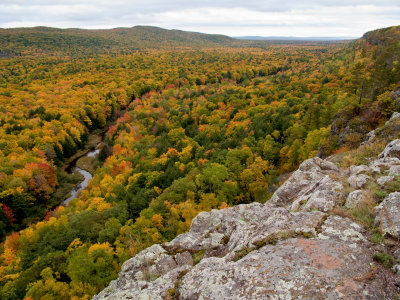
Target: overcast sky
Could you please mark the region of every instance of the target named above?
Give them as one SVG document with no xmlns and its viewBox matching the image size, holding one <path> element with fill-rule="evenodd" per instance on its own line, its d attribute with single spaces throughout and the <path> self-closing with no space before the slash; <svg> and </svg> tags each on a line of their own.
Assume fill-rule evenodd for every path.
<svg viewBox="0 0 400 300">
<path fill-rule="evenodd" d="M 312 36 L 326 36 L 357 37 L 369 30 L 395 25 L 400 25 L 400 0 L 318 0 L 267 0 L 261 1 L 243 0 L 239 1 L 233 0 L 179 0 L 171 1 L 149 0 L 10 0 L 0 0 L 0 28 L 17 27 L 46 26 L 64 28 L 100 28 L 131 27 L 137 25 L 151 25 L 171 29 L 179 29 L 199 32 L 224 34 L 232 36 L 299 36 L 303 37 Z"/>
</svg>

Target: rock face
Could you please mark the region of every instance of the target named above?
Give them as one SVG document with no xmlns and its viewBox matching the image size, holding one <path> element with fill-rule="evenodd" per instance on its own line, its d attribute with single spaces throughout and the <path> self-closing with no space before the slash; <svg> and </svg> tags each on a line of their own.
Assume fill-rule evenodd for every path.
<svg viewBox="0 0 400 300">
<path fill-rule="evenodd" d="M 386 146 L 385 150 L 380 154 L 379 158 L 390 158 L 388 157 L 400 158 L 400 139 L 396 139 Z"/>
<path fill-rule="evenodd" d="M 363 142 L 361 145 L 371 144 L 372 143 L 376 141 L 378 135 L 379 136 L 383 136 L 387 138 L 389 139 L 387 140 L 392 140 L 398 137 L 397 135 L 400 129 L 400 113 L 398 112 L 394 112 L 390 119 L 386 122 L 384 126 L 376 129 L 366 134 Z M 393 92 L 394 95 L 398 95 L 400 92 L 400 90 L 395 91 L 397 92 Z M 397 101 L 397 105 L 400 105 L 400 101 Z"/>
<path fill-rule="evenodd" d="M 377 209 L 378 210 L 378 214 L 376 218 L 376 223 L 380 225 L 381 230 L 385 233 L 393 236 L 399 238 L 400 236 L 400 192 L 393 192 L 387 196 L 381 204 Z"/>
<path fill-rule="evenodd" d="M 182 278 L 179 285 L 181 299 L 265 299 L 278 296 L 282 299 L 289 299 L 307 296 L 311 299 L 337 299 L 346 296 L 346 298 L 359 296 L 370 297 L 379 297 L 372 285 L 366 290 L 363 283 L 357 281 L 357 278 L 361 277 L 372 270 L 372 266 L 366 266 L 365 263 L 373 263 L 367 251 L 363 250 L 365 240 L 360 227 L 349 220 L 335 216 L 327 219 L 317 235 L 308 239 L 303 237 L 289 238 L 275 244 L 267 244 L 236 261 L 223 258 L 213 257 L 204 259 Z M 379 287 L 377 281 L 375 287 Z"/>
<path fill-rule="evenodd" d="M 286 207 L 295 210 L 309 211 L 313 209 L 317 209 L 323 211 L 327 211 L 331 209 L 341 202 L 343 195 L 343 185 L 337 178 L 341 178 L 341 173 L 337 166 L 329 162 L 316 157 L 305 161 L 301 164 L 299 168 L 273 195 L 269 202 L 278 205 Z"/>
<path fill-rule="evenodd" d="M 399 152 L 400 140 L 395 140 L 387 146 L 378 158 L 367 165 L 353 166 L 346 170 L 341 170 L 331 162 L 317 158 L 306 160 L 276 192 L 266 204 L 254 203 L 200 213 L 192 222 L 190 231 L 178 236 L 172 241 L 147 248 L 123 264 L 119 277 L 93 299 L 304 299 L 393 299 L 400 291 L 396 286 L 396 275 L 372 259 L 378 245 L 369 242 L 370 234 L 358 224 L 342 214 L 333 214 L 332 210 L 338 207 L 354 209 L 366 202 L 366 192 L 360 189 L 368 183 L 378 186 L 395 179 L 394 173 L 400 168 Z M 376 223 L 384 234 L 400 238 L 400 192 L 394 192 L 389 194 L 377 208 Z M 349 191 L 352 187 L 358 190 Z M 400 253 L 399 247 L 395 252 Z"/>
</svg>

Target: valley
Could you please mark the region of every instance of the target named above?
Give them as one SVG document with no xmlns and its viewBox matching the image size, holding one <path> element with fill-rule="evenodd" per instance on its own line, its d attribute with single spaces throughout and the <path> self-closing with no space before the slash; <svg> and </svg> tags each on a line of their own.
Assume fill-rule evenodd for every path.
<svg viewBox="0 0 400 300">
<path fill-rule="evenodd" d="M 211 35 L 149 27 L 103 30 L 62 29 L 40 27 L 25 29 L 0 29 L 0 230 L 2 241 L 0 253 L 0 299 L 89 299 L 100 292 L 117 278 L 124 262 L 151 247 L 168 243 L 189 230 L 193 219 L 212 213 L 267 207 L 276 187 L 282 187 L 304 160 L 335 156 L 344 169 L 356 163 L 366 163 L 370 157 L 378 155 L 390 141 L 383 139 L 370 148 L 357 152 L 359 145 L 367 140 L 369 132 L 380 127 L 377 137 L 398 138 L 397 123 L 391 127 L 383 125 L 399 110 L 400 68 L 400 27 L 392 27 L 366 33 L 360 40 L 329 42 L 242 41 L 219 35 Z M 189 248 L 194 265 L 203 259 L 204 253 L 213 257 L 206 249 Z M 142 273 L 147 283 L 155 282 L 163 273 Z M 344 190 L 338 202 L 345 201 L 347 194 Z M 308 211 L 310 215 L 322 216 L 322 212 Z M 176 297 L 171 288 L 167 297 Z M 330 175 L 342 176 L 342 171 Z M 383 189 L 377 193 L 389 193 Z"/>
</svg>

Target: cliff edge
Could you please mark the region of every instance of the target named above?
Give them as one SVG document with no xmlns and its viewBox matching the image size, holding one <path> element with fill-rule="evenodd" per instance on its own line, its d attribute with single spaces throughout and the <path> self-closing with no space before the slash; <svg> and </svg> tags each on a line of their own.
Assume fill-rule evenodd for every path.
<svg viewBox="0 0 400 300">
<path fill-rule="evenodd" d="M 400 294 L 400 278 L 397 272 L 400 268 L 397 264 L 400 257 L 400 248 L 398 240 L 400 233 L 400 139 L 392 139 L 377 156 L 364 159 L 364 163 L 345 166 L 346 157 L 338 156 L 330 157 L 324 160 L 316 157 L 305 161 L 275 193 L 266 204 L 254 203 L 200 213 L 193 221 L 189 232 L 180 235 L 170 242 L 151 246 L 123 264 L 119 277 L 92 299 L 294 299 L 298 298 L 325 299 L 392 299 Z M 363 154 L 376 148 L 376 132 L 364 142 Z M 395 113 L 384 127 L 389 128 L 400 124 L 400 114 Z"/>
</svg>

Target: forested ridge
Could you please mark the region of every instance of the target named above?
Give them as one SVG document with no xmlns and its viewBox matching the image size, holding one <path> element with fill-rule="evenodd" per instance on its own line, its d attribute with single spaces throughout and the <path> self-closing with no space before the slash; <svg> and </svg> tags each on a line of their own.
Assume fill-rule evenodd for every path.
<svg viewBox="0 0 400 300">
<path fill-rule="evenodd" d="M 369 33 L 354 43 L 265 45 L 261 48 L 232 47 L 231 39 L 218 36 L 214 38 L 195 35 L 193 44 L 183 39 L 186 49 L 172 49 L 176 44 L 155 33 L 154 38 L 162 40 L 163 47 L 127 54 L 103 52 L 106 44 L 96 44 L 100 51 L 86 57 L 75 57 L 51 48 L 38 49 L 38 53 L 56 53 L 50 57 L 33 55 L 0 59 L 0 203 L 0 228 L 3 238 L 0 260 L 0 299 L 87 299 L 105 287 L 117 274 L 122 263 L 146 247 L 169 240 L 188 229 L 191 221 L 199 212 L 243 203 L 267 201 L 274 186 L 280 185 L 279 176 L 293 170 L 304 160 L 317 154 L 326 155 L 351 148 L 359 144 L 366 132 L 383 123 L 398 107 L 400 69 L 399 60 L 399 26 Z M 107 130 L 98 161 L 99 166 L 89 187 L 66 207 L 60 206 L 53 210 L 66 196 L 63 187 L 76 181 L 62 170 L 63 163 L 85 145 L 88 136 L 96 129 Z M 2 53 L 11 53 L 21 41 L 10 39 Z M 70 38 L 71 49 L 79 49 L 81 43 Z M 57 30 L 43 28 L 60 40 Z M 78 37 L 92 38 L 76 30 Z"/>
<path fill-rule="evenodd" d="M 0 57 L 46 57 L 50 56 L 59 58 L 72 57 L 86 57 L 100 55 L 106 55 L 111 56 L 132 54 L 140 51 L 165 50 L 173 51 L 180 50 L 204 49 L 229 47 L 234 48 L 264 48 L 270 45 L 280 44 L 313 45 L 335 44 L 344 42 L 283 41 L 256 41 L 235 39 L 224 35 L 206 34 L 176 30 L 169 30 L 152 26 L 136 26 L 131 28 L 99 29 L 95 30 L 79 29 L 61 29 L 49 27 L 18 28 L 0 29 Z"/>
<path fill-rule="evenodd" d="M 187 49 L 213 47 L 221 47 L 225 46 L 236 47 L 244 46 L 250 44 L 223 35 L 207 34 L 177 30 L 169 30 L 151 26 L 136 26 L 131 28 L 121 28 L 98 30 L 72 29 L 62 29 L 47 27 L 19 28 L 0 29 L 0 56 L 10 57 L 23 56 L 37 57 L 38 56 L 73 56 L 71 57 L 106 54 L 109 55 L 128 54 L 147 49 Z"/>
</svg>

